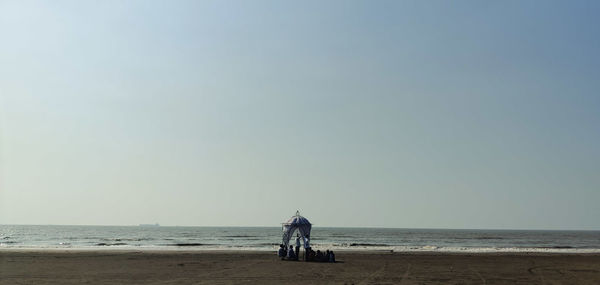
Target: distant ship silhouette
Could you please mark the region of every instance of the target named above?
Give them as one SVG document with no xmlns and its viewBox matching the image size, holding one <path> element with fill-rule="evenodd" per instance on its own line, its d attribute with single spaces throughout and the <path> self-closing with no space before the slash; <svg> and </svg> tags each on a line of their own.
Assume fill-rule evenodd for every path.
<svg viewBox="0 0 600 285">
<path fill-rule="evenodd" d="M 157 227 L 161 226 L 157 223 L 153 224 L 139 224 L 140 227 Z"/>
</svg>

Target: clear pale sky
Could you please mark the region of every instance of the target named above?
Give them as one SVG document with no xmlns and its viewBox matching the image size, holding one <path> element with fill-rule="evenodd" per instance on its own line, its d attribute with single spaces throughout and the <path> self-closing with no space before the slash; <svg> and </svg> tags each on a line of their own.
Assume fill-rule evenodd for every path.
<svg viewBox="0 0 600 285">
<path fill-rule="evenodd" d="M 163 225 L 232 226 L 276 226 L 299 210 L 317 226 L 344 226 L 445 228 L 600 229 L 600 1 L 95 1 L 0 1 L 0 6 L 0 224 L 75 224 L 130 225 L 158 222 Z"/>
</svg>

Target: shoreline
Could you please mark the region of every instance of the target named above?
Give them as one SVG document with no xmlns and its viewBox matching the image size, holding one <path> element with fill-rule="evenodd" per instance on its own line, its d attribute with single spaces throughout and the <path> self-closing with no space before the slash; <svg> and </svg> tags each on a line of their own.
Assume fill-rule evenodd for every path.
<svg viewBox="0 0 600 285">
<path fill-rule="evenodd" d="M 235 249 L 229 248 L 216 249 L 212 248 L 169 247 L 108 247 L 46 247 L 42 248 L 38 247 L 24 247 L 20 248 L 14 247 L 0 247 L 0 253 L 3 252 L 138 252 L 159 253 L 163 252 L 168 253 L 212 253 L 230 253 L 234 252 L 239 253 L 271 253 L 276 252 L 278 248 L 268 249 L 260 249 L 250 248 L 246 249 L 240 248 Z M 523 249 L 519 250 L 503 249 L 469 250 L 407 250 L 373 249 L 355 249 L 323 248 L 318 247 L 314 249 L 326 250 L 328 249 L 340 252 L 354 254 L 359 254 L 363 253 L 368 254 L 384 253 L 403 254 L 437 254 L 492 255 L 496 254 L 511 255 L 534 255 L 538 254 L 565 255 L 600 255 L 600 249 L 587 249 L 539 248 L 532 250 Z"/>
<path fill-rule="evenodd" d="M 122 254 L 131 253 L 166 254 L 240 254 L 277 255 L 276 249 L 271 250 L 235 249 L 201 249 L 179 248 L 168 249 L 140 248 L 135 249 L 129 248 L 0 248 L 0 254 L 5 253 L 38 253 L 42 254 L 61 253 L 118 253 Z M 494 252 L 466 252 L 444 251 L 401 251 L 379 250 L 355 250 L 349 249 L 347 250 L 335 250 L 336 253 L 342 253 L 345 255 L 424 255 L 434 256 L 438 255 L 475 256 L 539 256 L 600 256 L 600 251 L 596 252 L 552 252 L 534 251 L 506 252 L 502 251 Z"/>
</svg>

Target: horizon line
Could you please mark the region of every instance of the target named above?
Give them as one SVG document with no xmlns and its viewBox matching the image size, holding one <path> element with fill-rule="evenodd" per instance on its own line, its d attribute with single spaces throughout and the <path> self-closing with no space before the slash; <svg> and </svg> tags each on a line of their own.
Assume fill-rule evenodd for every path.
<svg viewBox="0 0 600 285">
<path fill-rule="evenodd" d="M 444 228 L 440 227 L 393 227 L 371 226 L 315 226 L 318 228 L 342 228 L 350 229 L 354 228 L 367 229 L 385 229 L 430 230 L 489 230 L 522 231 L 600 231 L 600 229 L 583 229 L 579 228 L 575 229 L 558 229 L 554 228 L 552 229 L 530 228 L 454 228 L 448 227 Z M 0 223 L 0 226 L 87 226 L 110 227 L 139 227 L 147 224 L 70 224 L 10 224 Z M 218 228 L 279 228 L 279 226 L 272 226 L 258 225 L 248 226 L 234 225 L 236 226 L 228 225 L 222 225 L 218 226 L 212 225 L 164 225 L 157 223 L 159 227 L 195 227 Z M 312 227 L 315 227 L 314 223 Z"/>
</svg>

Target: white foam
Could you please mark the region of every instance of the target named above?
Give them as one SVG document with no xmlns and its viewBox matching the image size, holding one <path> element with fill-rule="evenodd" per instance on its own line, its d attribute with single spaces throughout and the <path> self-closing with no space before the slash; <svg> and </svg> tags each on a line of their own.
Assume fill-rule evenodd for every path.
<svg viewBox="0 0 600 285">
<path fill-rule="evenodd" d="M 600 248 L 550 248 L 518 247 L 448 247 L 432 245 L 420 246 L 353 246 L 329 244 L 316 244 L 314 248 L 324 249 L 328 249 L 340 251 L 382 251 L 405 252 L 434 252 L 457 253 L 600 253 Z"/>
<path fill-rule="evenodd" d="M 315 244 L 314 249 L 324 250 L 328 249 L 336 251 L 383 251 L 403 253 L 418 252 L 460 253 L 563 253 L 568 254 L 591 253 L 597 254 L 600 253 L 600 248 L 543 248 L 521 247 L 447 247 L 431 245 L 421 246 L 354 246 L 330 244 Z M 171 246 L 142 245 L 138 246 L 130 245 L 102 246 L 42 245 L 35 246 L 29 245 L 14 245 L 0 244 L 0 251 L 7 250 L 96 250 L 104 251 L 117 250 L 152 251 L 229 251 L 233 250 L 238 251 L 276 251 L 279 246 L 236 246 L 222 245 L 200 246 L 187 246 L 183 247 Z"/>
<path fill-rule="evenodd" d="M 543 248 L 521 247 L 448 247 L 426 246 L 421 247 L 409 246 L 397 246 L 389 248 L 395 252 L 437 252 L 460 253 L 600 253 L 600 248 Z"/>
</svg>

